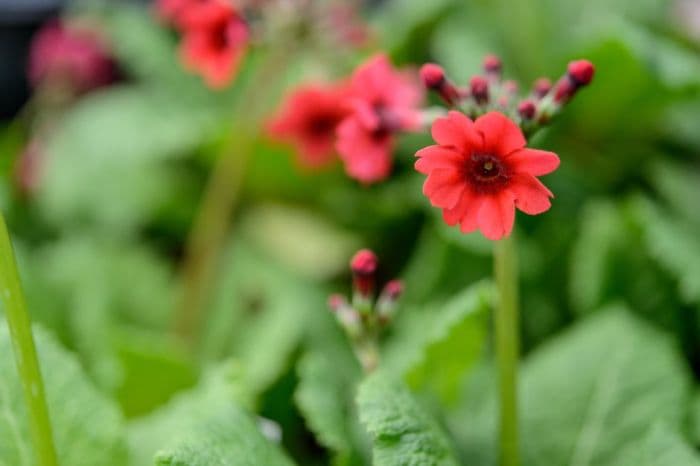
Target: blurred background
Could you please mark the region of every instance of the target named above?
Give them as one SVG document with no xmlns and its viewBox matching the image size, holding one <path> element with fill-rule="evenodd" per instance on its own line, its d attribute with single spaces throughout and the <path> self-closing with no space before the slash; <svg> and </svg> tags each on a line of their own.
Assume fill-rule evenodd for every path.
<svg viewBox="0 0 700 466">
<path fill-rule="evenodd" d="M 0 206 L 12 232 L 31 316 L 76 356 L 92 382 L 115 403 L 132 429 L 129 439 L 132 458 L 147 458 L 154 446 L 143 421 L 178 393 L 196 386 L 207 369 L 226 361 L 227 375 L 237 380 L 241 401 L 282 432 L 282 444 L 299 464 L 328 464 L 338 441 L 312 435 L 318 425 L 306 423 L 304 396 L 296 395 L 310 367 L 305 357 L 314 347 L 349 355 L 325 301 L 331 291 L 350 292 L 348 260 L 359 247 L 373 247 L 381 261 L 381 278 L 403 277 L 405 285 L 392 355 L 400 360 L 401 342 L 415 339 L 416 325 L 401 338 L 401 312 L 423 322 L 464 288 L 491 276 L 491 244 L 477 233 L 464 235 L 446 225 L 420 192 L 423 178 L 412 169 L 415 150 L 432 143 L 428 133 L 401 137 L 390 179 L 367 187 L 346 177 L 339 162 L 320 172 L 298 166 L 292 147 L 269 140 L 264 127 L 288 89 L 302 82 L 343 78 L 372 53 L 385 50 L 397 65 L 415 67 L 428 61 L 440 63 L 458 84 L 479 72 L 484 54 L 495 53 L 503 59 L 505 77 L 519 80 L 525 90 L 539 76 L 560 77 L 571 59 L 587 58 L 597 66 L 595 79 L 548 128 L 537 134 L 530 144 L 556 152 L 563 163 L 545 182 L 556 195 L 551 211 L 536 217 L 516 216 L 520 253 L 523 351 L 528 357 L 577 322 L 611 305 L 621 306 L 672 341 L 690 381 L 700 372 L 700 0 L 478 0 L 287 1 L 249 2 L 252 44 L 234 81 L 223 90 L 212 90 L 179 63 L 177 33 L 155 15 L 155 6 L 147 2 L 0 0 Z M 460 456 L 487 465 L 493 460 L 461 423 L 470 387 L 479 379 L 459 363 L 439 367 L 450 403 L 442 422 L 452 429 Z M 435 377 L 425 372 L 412 378 L 415 388 Z M 468 350 L 461 339 L 449 353 L 455 357 Z M 690 403 L 680 409 L 686 426 Z M 700 435 L 688 434 L 689 441 L 700 445 Z M 361 464 L 362 452 L 345 464 Z M 351 380 L 358 369 L 348 362 Z M 72 72 L 47 72 L 52 67 Z"/>
</svg>

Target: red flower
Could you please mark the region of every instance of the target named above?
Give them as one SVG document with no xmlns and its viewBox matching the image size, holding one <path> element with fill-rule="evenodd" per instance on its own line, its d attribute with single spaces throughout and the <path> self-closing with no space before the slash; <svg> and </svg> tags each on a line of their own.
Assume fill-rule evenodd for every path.
<svg viewBox="0 0 700 466">
<path fill-rule="evenodd" d="M 331 85 L 307 85 L 297 89 L 289 96 L 278 114 L 269 125 L 269 130 L 272 136 L 278 139 L 292 141 L 296 146 L 301 164 L 310 168 L 323 166 L 332 160 L 335 152 L 335 131 L 338 124 L 348 112 L 342 104 L 342 99 L 346 91 L 345 86 Z"/>
<path fill-rule="evenodd" d="M 491 111 L 474 122 L 459 112 L 451 111 L 446 118 L 438 118 L 432 126 L 432 137 L 439 144 L 424 148 L 415 154 L 419 159 L 415 165 L 418 171 L 428 176 L 422 190 L 434 206 L 442 208 L 445 222 L 450 225 L 459 224 L 462 232 L 471 232 L 480 229 L 484 236 L 493 241 L 509 235 L 513 227 L 516 207 L 527 214 L 534 215 L 544 212 L 550 208 L 550 199 L 554 195 L 535 177 L 550 173 L 558 167 L 559 159 L 555 153 L 525 147 L 526 141 L 518 126 L 501 113 Z"/>
<path fill-rule="evenodd" d="M 388 176 L 391 170 L 394 133 L 404 130 L 417 130 L 420 126 L 420 113 L 418 107 L 422 100 L 422 89 L 416 79 L 394 69 L 386 56 L 381 54 L 374 57 L 357 69 L 352 77 L 347 103 L 352 113 L 339 125 L 337 133 L 338 139 L 337 148 L 348 175 L 365 183 L 380 181 Z"/>
<path fill-rule="evenodd" d="M 185 67 L 202 75 L 209 86 L 213 88 L 223 88 L 229 83 L 235 74 L 247 48 L 249 33 L 248 25 L 239 13 L 229 4 L 221 0 L 211 0 L 197 7 L 196 13 L 189 14 L 185 11 L 180 15 L 183 34 L 180 52 Z"/>
<path fill-rule="evenodd" d="M 43 26 L 32 41 L 28 62 L 28 77 L 34 87 L 47 83 L 68 85 L 71 90 L 80 93 L 111 83 L 116 77 L 116 68 L 114 62 L 98 34 L 93 31 L 82 28 L 70 27 L 57 21 L 53 21 Z"/>
</svg>

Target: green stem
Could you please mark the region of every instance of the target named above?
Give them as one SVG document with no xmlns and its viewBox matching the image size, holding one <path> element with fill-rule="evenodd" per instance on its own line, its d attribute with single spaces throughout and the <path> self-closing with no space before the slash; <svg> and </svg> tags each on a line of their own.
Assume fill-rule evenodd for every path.
<svg viewBox="0 0 700 466">
<path fill-rule="evenodd" d="M 12 247 L 6 225 L 2 214 L 0 214 L 0 298 L 3 304 L 10 332 L 16 363 L 21 380 L 29 417 L 30 431 L 39 466 L 54 466 L 58 464 L 55 451 L 51 426 L 45 396 L 43 383 L 38 361 L 29 318 L 24 300 Z"/>
<path fill-rule="evenodd" d="M 494 250 L 494 270 L 498 294 L 498 303 L 495 315 L 495 335 L 499 386 L 500 408 L 500 466 L 517 466 L 519 462 L 518 427 L 517 382 L 519 348 L 519 331 L 517 250 L 514 235 L 496 242 Z"/>
</svg>

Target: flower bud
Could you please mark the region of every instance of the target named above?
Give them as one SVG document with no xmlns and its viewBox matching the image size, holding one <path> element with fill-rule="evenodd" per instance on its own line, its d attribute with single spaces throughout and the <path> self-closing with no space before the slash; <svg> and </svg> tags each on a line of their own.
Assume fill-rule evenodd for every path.
<svg viewBox="0 0 700 466">
<path fill-rule="evenodd" d="M 559 104 L 567 103 L 575 93 L 577 89 L 575 84 L 568 75 L 561 78 L 560 79 L 555 86 L 554 91 L 554 101 Z"/>
<path fill-rule="evenodd" d="M 593 78 L 595 71 L 594 65 L 589 60 L 578 60 L 568 63 L 567 72 L 568 75 L 577 87 L 588 85 Z"/>
<path fill-rule="evenodd" d="M 345 306 L 349 306 L 345 297 L 339 294 L 331 294 L 328 299 L 328 306 L 332 312 L 338 312 Z"/>
<path fill-rule="evenodd" d="M 436 90 L 440 88 L 443 84 L 445 80 L 445 75 L 444 71 L 442 67 L 438 65 L 430 63 L 427 63 L 422 66 L 420 70 L 420 76 L 422 81 L 427 88 Z"/>
<path fill-rule="evenodd" d="M 541 77 L 543 78 L 538 78 L 535 82 L 533 86 L 533 93 L 536 98 L 540 99 L 549 93 L 552 87 L 552 84 L 549 78 Z"/>
<path fill-rule="evenodd" d="M 473 76 L 470 81 L 470 90 L 471 94 L 475 100 L 479 104 L 484 104 L 488 102 L 489 98 L 489 86 L 488 82 L 484 77 L 480 76 Z"/>
<path fill-rule="evenodd" d="M 461 96 L 457 88 L 446 78 L 444 70 L 441 66 L 431 63 L 427 63 L 421 67 L 420 72 L 421 80 L 427 88 L 436 91 L 447 105 L 455 105 Z"/>
<path fill-rule="evenodd" d="M 385 324 L 389 322 L 393 316 L 397 302 L 403 293 L 404 289 L 404 283 L 400 280 L 391 280 L 384 286 L 377 303 L 377 313 L 382 324 Z"/>
<path fill-rule="evenodd" d="M 350 267 L 353 274 L 353 279 L 355 292 L 364 298 L 368 298 L 374 290 L 375 276 L 378 265 L 378 261 L 376 255 L 371 251 L 367 249 L 362 249 L 354 255 L 350 263 Z"/>
<path fill-rule="evenodd" d="M 528 99 L 521 102 L 518 106 L 518 113 L 523 120 L 531 120 L 535 115 L 537 109 L 535 104 L 532 100 Z"/>
<path fill-rule="evenodd" d="M 502 69 L 502 63 L 499 57 L 495 55 L 491 54 L 485 57 L 483 61 L 483 68 L 488 77 L 497 79 L 500 78 L 501 73 Z"/>
</svg>

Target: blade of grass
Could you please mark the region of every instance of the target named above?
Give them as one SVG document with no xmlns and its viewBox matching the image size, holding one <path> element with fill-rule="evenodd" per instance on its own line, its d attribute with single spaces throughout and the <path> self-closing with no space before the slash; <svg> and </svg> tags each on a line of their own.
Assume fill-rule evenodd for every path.
<svg viewBox="0 0 700 466">
<path fill-rule="evenodd" d="M 38 362 L 30 321 L 21 287 L 15 259 L 8 231 L 4 218 L 0 212 L 0 299 L 3 304 L 12 342 L 16 364 L 21 381 L 28 412 L 31 438 L 36 454 L 38 465 L 43 466 L 58 466 L 42 377 Z"/>
</svg>

